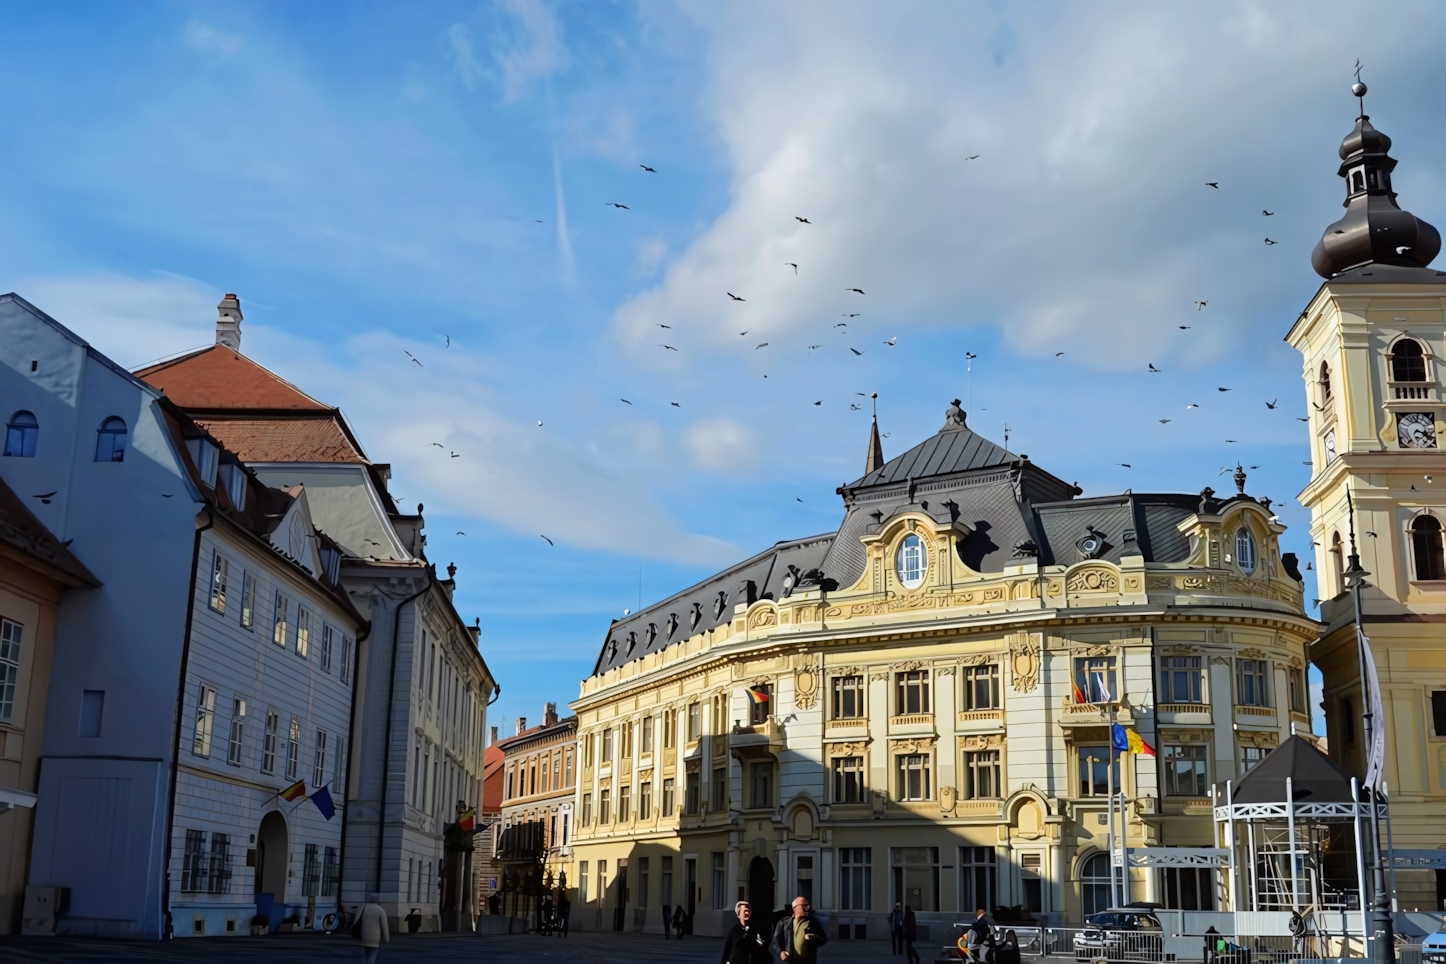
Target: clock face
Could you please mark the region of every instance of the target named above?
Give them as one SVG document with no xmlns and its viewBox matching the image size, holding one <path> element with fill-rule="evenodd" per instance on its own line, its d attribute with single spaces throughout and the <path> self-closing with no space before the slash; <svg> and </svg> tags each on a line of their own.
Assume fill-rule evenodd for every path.
<svg viewBox="0 0 1446 964">
<path fill-rule="evenodd" d="M 1417 449 L 1436 448 L 1436 439 L 1434 419 L 1430 413 L 1401 413 L 1398 418 L 1397 434 L 1399 447 L 1405 449 Z"/>
<path fill-rule="evenodd" d="M 1327 433 L 1324 440 L 1327 462 L 1333 461 L 1337 456 L 1335 433 L 1332 431 Z"/>
</svg>

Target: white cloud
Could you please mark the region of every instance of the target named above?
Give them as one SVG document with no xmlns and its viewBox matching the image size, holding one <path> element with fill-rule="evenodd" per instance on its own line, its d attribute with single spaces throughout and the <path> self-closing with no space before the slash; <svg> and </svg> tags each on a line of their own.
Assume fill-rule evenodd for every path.
<svg viewBox="0 0 1446 964">
<path fill-rule="evenodd" d="M 686 443 L 698 466 L 715 471 L 736 472 L 748 469 L 758 461 L 761 454 L 758 448 L 759 443 L 747 426 L 730 417 L 720 416 L 696 423 L 689 427 L 685 435 Z"/>
<path fill-rule="evenodd" d="M 183 30 L 183 38 L 188 45 L 201 52 L 228 56 L 236 54 L 244 47 L 245 41 L 240 34 L 226 33 L 208 24 L 194 20 L 187 23 Z"/>
<path fill-rule="evenodd" d="M 503 78 L 505 102 L 517 101 L 534 81 L 546 78 L 566 68 L 572 60 L 562 38 L 561 27 L 549 7 L 540 0 L 499 0 L 498 6 L 514 20 L 514 29 L 499 38 L 494 50 L 494 56 Z"/>
<path fill-rule="evenodd" d="M 460 23 L 452 25 L 448 31 L 448 39 L 452 49 L 455 68 L 464 86 L 470 90 L 475 88 L 482 75 L 482 68 L 475 56 L 471 39 L 465 26 Z"/>
</svg>

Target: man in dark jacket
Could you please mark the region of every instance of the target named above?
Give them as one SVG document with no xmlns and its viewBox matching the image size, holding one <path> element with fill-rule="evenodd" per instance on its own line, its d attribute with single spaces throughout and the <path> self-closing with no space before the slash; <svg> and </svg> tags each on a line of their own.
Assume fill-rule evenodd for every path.
<svg viewBox="0 0 1446 964">
<path fill-rule="evenodd" d="M 824 927 L 810 912 L 810 904 L 806 897 L 798 896 L 792 903 L 792 916 L 781 919 L 774 930 L 773 945 L 778 952 L 780 959 L 788 964 L 816 964 L 817 952 L 828 940 Z"/>
<path fill-rule="evenodd" d="M 746 902 L 740 901 L 734 906 L 738 921 L 726 935 L 721 964 L 773 964 L 766 928 L 761 929 L 753 925 L 751 906 Z"/>
</svg>

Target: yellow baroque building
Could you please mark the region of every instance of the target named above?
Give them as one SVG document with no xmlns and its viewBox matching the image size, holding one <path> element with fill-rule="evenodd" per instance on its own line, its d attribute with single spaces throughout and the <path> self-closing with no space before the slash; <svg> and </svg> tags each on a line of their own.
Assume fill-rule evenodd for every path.
<svg viewBox="0 0 1446 964">
<path fill-rule="evenodd" d="M 1246 476 L 1237 469 L 1235 494 L 1121 494 L 1094 498 L 970 430 L 956 400 L 938 433 L 883 465 L 875 424 L 865 476 L 839 490 L 845 510 L 839 531 L 780 543 L 724 572 L 612 624 L 596 665 L 576 701 L 581 761 L 570 881 L 573 927 L 660 931 L 663 905 L 684 910 L 696 934 L 720 934 L 739 898 L 770 909 L 806 894 L 837 938 L 881 938 L 894 902 L 911 905 L 934 938 L 948 939 L 952 922 L 980 906 L 1058 923 L 1111 905 L 1106 788 L 1122 785 L 1128 847 L 1214 847 L 1210 790 L 1246 770 L 1291 732 L 1309 733 L 1304 659 L 1319 625 L 1305 615 L 1295 558 L 1278 552 L 1279 525 L 1266 502 L 1245 495 Z M 1127 898 L 1189 908 L 1221 907 L 1226 875 L 1206 867 L 1132 868 Z M 1110 758 L 1111 720 L 1137 731 L 1159 754 Z"/>
<path fill-rule="evenodd" d="M 1331 755 L 1357 776 L 1366 775 L 1365 700 L 1361 688 L 1354 599 L 1345 579 L 1352 550 L 1352 518 L 1361 567 L 1368 572 L 1361 594 L 1362 621 L 1383 692 L 1382 714 L 1373 721 L 1387 732 L 1384 776 L 1390 796 L 1391 842 L 1396 852 L 1395 896 L 1401 909 L 1440 909 L 1446 897 L 1446 838 L 1441 818 L 1446 809 L 1446 573 L 1442 537 L 1446 522 L 1446 455 L 1438 445 L 1446 411 L 1441 360 L 1446 349 L 1446 273 L 1426 267 L 1441 249 L 1437 229 L 1397 207 L 1392 182 L 1391 141 L 1362 114 L 1340 148 L 1339 175 L 1346 181 L 1345 215 L 1326 229 L 1311 261 L 1325 281 L 1287 334 L 1287 341 L 1303 354 L 1312 448 L 1312 477 L 1299 499 L 1310 509 L 1325 627 L 1311 654 L 1324 675 L 1324 702 Z"/>
</svg>

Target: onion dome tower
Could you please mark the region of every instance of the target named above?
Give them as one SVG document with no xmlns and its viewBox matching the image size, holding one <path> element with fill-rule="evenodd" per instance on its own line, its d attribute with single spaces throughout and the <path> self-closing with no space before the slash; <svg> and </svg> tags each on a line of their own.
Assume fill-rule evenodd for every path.
<svg viewBox="0 0 1446 964">
<path fill-rule="evenodd" d="M 1358 82 L 1351 88 L 1362 106 L 1355 126 L 1342 143 L 1338 152 L 1342 162 L 1337 173 L 1347 182 L 1346 215 L 1326 228 L 1311 257 L 1313 269 L 1326 279 L 1362 265 L 1381 264 L 1424 269 L 1440 251 L 1442 238 L 1435 227 L 1398 207 L 1390 176 L 1398 162 L 1388 154 L 1392 142 L 1388 136 L 1374 128 L 1364 110 L 1365 84 Z"/>
</svg>

